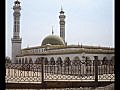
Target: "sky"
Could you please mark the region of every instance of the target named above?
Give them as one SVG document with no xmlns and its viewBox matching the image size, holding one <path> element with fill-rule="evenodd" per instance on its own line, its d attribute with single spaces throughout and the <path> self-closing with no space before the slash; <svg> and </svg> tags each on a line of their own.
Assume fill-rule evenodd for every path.
<svg viewBox="0 0 120 90">
<path fill-rule="evenodd" d="M 61 5 L 66 15 L 65 22 L 65 41 L 66 39 L 68 45 L 79 45 L 77 44 L 88 45 L 101 46 L 110 47 L 114 47 L 114 0 L 19 0 L 21 3 L 21 8 L 20 27 L 20 36 L 22 39 L 22 48 L 38 46 L 42 45 L 41 44 L 43 39 L 48 35 L 52 34 L 52 25 L 53 27 L 54 33 L 55 35 L 59 35 L 60 29 L 59 22 L 59 18 L 61 7 Z M 6 56 L 12 57 L 11 56 L 11 39 L 13 35 L 13 10 L 14 0 L 6 0 Z"/>
</svg>

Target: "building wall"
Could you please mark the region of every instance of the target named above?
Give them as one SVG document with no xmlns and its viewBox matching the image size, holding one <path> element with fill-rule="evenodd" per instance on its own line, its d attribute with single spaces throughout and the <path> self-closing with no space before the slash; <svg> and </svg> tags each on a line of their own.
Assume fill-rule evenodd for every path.
<svg viewBox="0 0 120 90">
<path fill-rule="evenodd" d="M 98 56 L 98 60 L 103 60 L 104 56 L 105 58 L 106 56 L 107 60 L 111 60 L 111 58 L 115 55 L 113 54 L 87 54 L 81 53 L 83 54 L 67 54 L 53 55 L 31 55 L 19 57 L 17 57 L 18 61 L 21 57 L 21 59 L 24 58 L 25 59 L 26 57 L 28 61 L 31 57 L 32 59 L 33 63 L 34 62 L 38 59 L 37 58 L 43 57 L 47 57 L 47 58 L 49 62 L 52 57 L 53 57 L 55 61 L 56 61 L 58 57 L 62 57 L 60 58 L 64 61 L 66 57 L 70 57 L 69 58 L 71 61 L 74 60 L 75 57 L 79 57 L 80 60 L 86 60 L 82 57 L 84 56 L 87 57 L 89 57 L 90 60 L 94 60 L 94 56 Z"/>
</svg>

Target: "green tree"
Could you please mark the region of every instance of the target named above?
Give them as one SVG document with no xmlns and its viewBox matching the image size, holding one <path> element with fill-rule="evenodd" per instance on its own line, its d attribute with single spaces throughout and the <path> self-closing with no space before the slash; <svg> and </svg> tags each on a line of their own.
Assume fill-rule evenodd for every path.
<svg viewBox="0 0 120 90">
<path fill-rule="evenodd" d="M 6 63 L 11 63 L 10 57 L 7 56 L 5 59 Z"/>
</svg>

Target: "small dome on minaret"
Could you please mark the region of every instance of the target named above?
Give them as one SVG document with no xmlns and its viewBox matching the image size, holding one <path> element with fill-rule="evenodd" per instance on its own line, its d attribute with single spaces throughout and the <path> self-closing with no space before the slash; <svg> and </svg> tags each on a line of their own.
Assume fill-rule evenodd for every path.
<svg viewBox="0 0 120 90">
<path fill-rule="evenodd" d="M 64 12 L 62 7 L 61 5 L 61 9 L 60 14 L 64 14 Z"/>
<path fill-rule="evenodd" d="M 64 14 L 64 11 L 60 11 L 60 14 Z"/>
<path fill-rule="evenodd" d="M 20 4 L 20 1 L 17 0 L 13 3 L 17 4 Z"/>
</svg>

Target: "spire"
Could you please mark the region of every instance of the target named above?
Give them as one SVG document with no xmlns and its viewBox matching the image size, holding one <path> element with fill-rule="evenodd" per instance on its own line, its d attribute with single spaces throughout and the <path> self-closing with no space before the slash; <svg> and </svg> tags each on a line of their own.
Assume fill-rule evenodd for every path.
<svg viewBox="0 0 120 90">
<path fill-rule="evenodd" d="M 61 9 L 60 14 L 64 14 L 63 8 L 61 4 Z"/>
<path fill-rule="evenodd" d="M 61 6 L 61 11 L 63 11 L 62 4 Z"/>
<path fill-rule="evenodd" d="M 54 34 L 53 27 L 52 25 L 52 36 Z"/>
</svg>

